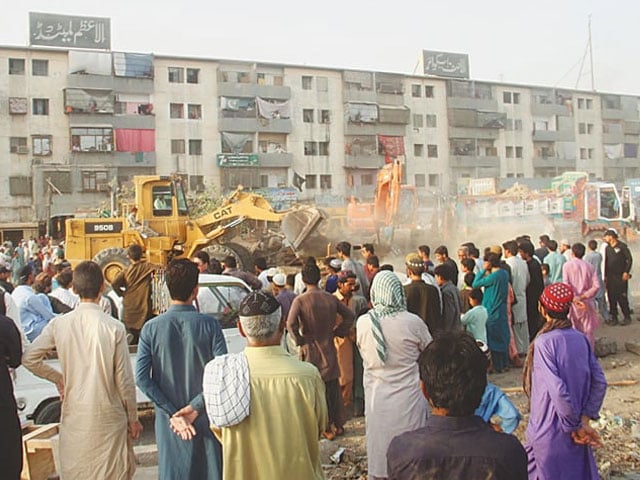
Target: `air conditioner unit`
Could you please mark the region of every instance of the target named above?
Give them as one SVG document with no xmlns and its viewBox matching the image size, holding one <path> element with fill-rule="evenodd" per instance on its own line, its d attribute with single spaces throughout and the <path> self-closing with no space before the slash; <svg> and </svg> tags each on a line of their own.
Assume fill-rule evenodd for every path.
<svg viewBox="0 0 640 480">
<path fill-rule="evenodd" d="M 29 152 L 29 150 L 27 146 L 18 146 L 17 149 L 17 153 L 20 154 L 28 154 Z"/>
</svg>

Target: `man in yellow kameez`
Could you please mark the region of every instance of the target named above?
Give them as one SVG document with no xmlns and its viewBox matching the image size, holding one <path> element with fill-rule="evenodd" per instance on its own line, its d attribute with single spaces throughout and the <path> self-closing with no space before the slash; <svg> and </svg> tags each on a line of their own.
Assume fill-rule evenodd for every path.
<svg viewBox="0 0 640 480">
<path fill-rule="evenodd" d="M 206 366 L 203 381 L 205 404 L 212 428 L 222 443 L 224 479 L 237 479 L 268 480 L 284 478 L 314 480 L 323 478 L 319 452 L 319 436 L 325 429 L 327 417 L 324 383 L 316 367 L 307 362 L 302 362 L 285 352 L 279 343 L 286 325 L 281 318 L 280 305 L 272 295 L 266 292 L 254 291 L 241 302 L 238 325 L 241 333 L 247 338 L 247 346 L 244 352 L 215 358 Z"/>
<path fill-rule="evenodd" d="M 124 325 L 102 311 L 99 303 L 104 287 L 103 275 L 98 264 L 87 261 L 79 263 L 73 274 L 74 291 L 80 296 L 80 303 L 75 310 L 52 319 L 35 341 L 27 347 L 23 357 L 23 365 L 35 374 L 56 384 L 62 401 L 60 433 L 60 449 L 61 479 L 121 480 L 131 479 L 135 471 L 132 443 L 141 433 L 142 427 L 137 418 L 136 391 L 129 355 Z M 45 362 L 46 354 L 56 348 L 62 371 L 56 370 Z"/>
</svg>

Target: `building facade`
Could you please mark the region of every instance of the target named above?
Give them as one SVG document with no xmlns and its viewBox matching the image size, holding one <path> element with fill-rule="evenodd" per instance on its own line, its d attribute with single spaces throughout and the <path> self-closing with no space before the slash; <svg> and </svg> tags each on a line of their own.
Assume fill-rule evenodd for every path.
<svg viewBox="0 0 640 480">
<path fill-rule="evenodd" d="M 634 96 L 429 76 L 276 64 L 116 52 L 28 47 L 0 47 L 0 167 L 5 174 L 0 178 L 0 229 L 8 239 L 47 228 L 54 235 L 67 216 L 110 209 L 110 195 L 123 188 L 134 174 L 181 174 L 190 193 L 202 192 L 209 185 L 224 193 L 240 185 L 252 189 L 295 190 L 297 199 L 329 207 L 343 207 L 351 196 L 364 200 L 373 197 L 378 169 L 393 158 L 403 158 L 405 181 L 416 186 L 419 196 L 426 201 L 435 196 L 455 194 L 461 179 L 489 177 L 527 179 L 555 176 L 565 171 L 585 171 L 593 178 L 618 182 L 640 176 L 638 150 L 640 139 L 639 97 Z"/>
</svg>

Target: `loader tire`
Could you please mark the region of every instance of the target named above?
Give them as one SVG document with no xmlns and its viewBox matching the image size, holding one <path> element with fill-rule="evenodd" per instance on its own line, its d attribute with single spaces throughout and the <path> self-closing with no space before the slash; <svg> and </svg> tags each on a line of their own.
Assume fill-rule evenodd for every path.
<svg viewBox="0 0 640 480">
<path fill-rule="evenodd" d="M 253 272 L 253 258 L 249 250 L 241 245 L 231 242 L 230 243 L 220 244 L 214 244 L 204 248 L 203 250 L 210 255 L 210 257 L 215 258 L 222 262 L 225 257 L 232 254 L 237 260 L 237 269 Z"/>
<path fill-rule="evenodd" d="M 111 283 L 119 273 L 125 270 L 131 263 L 126 253 L 126 249 L 115 247 L 105 249 L 97 253 L 93 259 L 101 268 L 106 282 Z"/>
</svg>

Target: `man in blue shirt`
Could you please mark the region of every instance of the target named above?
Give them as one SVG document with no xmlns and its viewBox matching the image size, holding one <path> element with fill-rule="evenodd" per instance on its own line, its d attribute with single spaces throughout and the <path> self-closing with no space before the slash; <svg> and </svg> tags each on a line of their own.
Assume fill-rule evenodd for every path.
<svg viewBox="0 0 640 480">
<path fill-rule="evenodd" d="M 210 431 L 204 405 L 202 381 L 205 365 L 213 358 L 227 353 L 226 343 L 218 320 L 210 316 L 198 313 L 192 304 L 198 293 L 198 267 L 188 259 L 173 260 L 166 269 L 166 282 L 171 298 L 171 306 L 167 312 L 146 322 L 140 334 L 136 370 L 136 384 L 155 404 L 155 429 L 158 452 L 158 470 L 160 479 L 199 480 L 218 480 L 222 478 L 221 446 Z M 197 434 L 189 441 L 182 440 L 170 429 L 170 421 L 178 412 L 192 424 Z"/>
<path fill-rule="evenodd" d="M 32 288 L 34 277 L 33 269 L 29 265 L 25 265 L 17 272 L 18 280 L 18 285 L 11 294 L 15 304 L 19 312 L 20 321 L 24 332 L 29 341 L 33 342 L 40 334 L 49 321 L 55 316 L 48 298 L 44 295 L 37 295 Z"/>
</svg>

